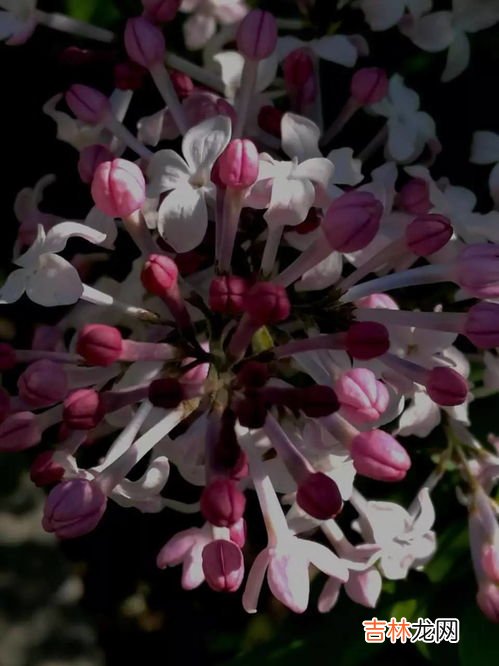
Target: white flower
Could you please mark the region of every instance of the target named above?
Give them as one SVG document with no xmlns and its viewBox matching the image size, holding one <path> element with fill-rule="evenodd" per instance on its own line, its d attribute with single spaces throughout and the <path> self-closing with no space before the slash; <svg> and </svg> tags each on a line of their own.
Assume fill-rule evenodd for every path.
<svg viewBox="0 0 499 666">
<path fill-rule="evenodd" d="M 182 142 L 183 158 L 171 149 L 158 151 L 151 160 L 148 171 L 151 180 L 148 196 L 157 196 L 163 192 L 170 192 L 163 201 L 158 212 L 158 230 L 162 237 L 178 252 L 187 252 L 198 246 L 202 241 L 206 232 L 208 221 L 208 213 L 206 199 L 214 194 L 214 186 L 211 180 L 211 170 L 216 160 L 229 143 L 231 135 L 231 122 L 227 116 L 217 116 L 207 120 L 192 128 L 185 135 Z"/>
<path fill-rule="evenodd" d="M 420 102 L 419 95 L 413 90 L 408 88 L 400 75 L 395 74 L 390 79 L 388 96 L 381 101 L 368 107 L 373 112 L 387 118 L 388 138 L 386 149 L 387 158 L 400 162 L 410 162 L 420 155 L 428 141 L 436 138 L 436 130 L 434 121 L 428 114 L 419 110 Z"/>
<path fill-rule="evenodd" d="M 453 11 L 439 11 L 411 20 L 401 27 L 402 32 L 407 36 L 420 48 L 429 52 L 436 52 L 448 49 L 446 66 L 441 79 L 446 82 L 455 78 L 463 72 L 468 65 L 470 56 L 470 44 L 467 33 L 473 33 L 490 27 L 499 21 L 499 5 L 496 0 L 453 0 Z"/>
<path fill-rule="evenodd" d="M 380 568 L 384 576 L 391 580 L 397 580 L 405 578 L 410 568 L 418 569 L 427 563 L 435 551 L 436 545 L 435 533 L 431 530 L 435 517 L 435 511 L 428 490 L 424 487 L 418 494 L 416 501 L 418 505 L 407 511 L 397 504 L 391 502 L 377 501 L 366 501 L 356 502 L 356 507 L 359 512 L 359 519 L 353 525 L 362 535 L 366 540 L 381 546 Z"/>
<path fill-rule="evenodd" d="M 271 593 L 282 603 L 293 611 L 299 613 L 304 612 L 308 605 L 310 583 L 308 570 L 311 563 L 321 571 L 343 582 L 348 581 L 349 573 L 346 564 L 331 551 L 323 545 L 295 537 L 290 533 L 289 537 L 280 539 L 276 545 L 265 548 L 255 559 L 248 575 L 246 586 L 243 596 L 243 607 L 248 613 L 256 613 L 259 594 L 266 574 Z"/>
<path fill-rule="evenodd" d="M 82 224 L 71 222 L 64 222 L 55 226 L 46 234 L 42 226 L 38 226 L 38 235 L 32 246 L 22 255 L 15 260 L 15 264 L 21 268 L 12 272 L 0 290 L 0 304 L 14 303 L 25 293 L 34 302 L 40 305 L 47 306 L 68 305 L 77 302 L 83 292 L 83 286 L 77 271 L 69 262 L 58 255 L 64 249 L 69 238 L 77 236 L 99 245 L 105 241 L 105 235 Z"/>
<path fill-rule="evenodd" d="M 0 7 L 6 11 L 0 11 L 0 41 L 6 40 L 6 44 L 15 45 L 23 44 L 31 35 L 36 25 L 36 8 L 37 0 L 0 0 Z"/>
<path fill-rule="evenodd" d="M 432 6 L 432 0 L 359 0 L 358 5 L 364 13 L 367 22 L 373 31 L 381 31 L 386 30 L 395 25 L 403 18 L 406 7 L 412 16 L 418 17 L 431 10 Z"/>
<path fill-rule="evenodd" d="M 477 164 L 494 164 L 489 176 L 489 190 L 492 198 L 497 206 L 499 203 L 499 134 L 488 131 L 476 131 L 473 136 L 471 151 L 470 162 Z"/>
<path fill-rule="evenodd" d="M 186 21 L 183 28 L 184 32 L 184 36 L 187 48 L 194 50 L 202 48 L 216 32 L 217 23 L 224 25 L 228 25 L 242 20 L 249 10 L 244 0 L 183 0 L 180 11 L 193 14 Z"/>
<path fill-rule="evenodd" d="M 305 47 L 310 50 L 319 58 L 349 67 L 355 66 L 358 55 L 358 51 L 353 40 L 344 35 L 335 34 L 312 40 L 305 42 L 293 36 L 287 36 L 279 39 L 277 49 L 279 56 L 279 60 L 283 60 L 287 55 L 296 50 Z"/>
<path fill-rule="evenodd" d="M 430 200 L 433 206 L 432 212 L 437 212 L 449 218 L 453 226 L 455 234 L 467 243 L 478 243 L 486 241 L 499 242 L 499 214 L 496 210 L 485 214 L 474 212 L 477 202 L 476 196 L 468 189 L 446 182 L 435 184 L 427 168 L 419 166 L 406 167 L 406 171 L 411 177 L 424 179 L 429 185 Z M 481 155 L 485 156 L 485 152 L 481 150 Z M 499 148 L 499 136 L 498 138 L 498 150 Z"/>
</svg>

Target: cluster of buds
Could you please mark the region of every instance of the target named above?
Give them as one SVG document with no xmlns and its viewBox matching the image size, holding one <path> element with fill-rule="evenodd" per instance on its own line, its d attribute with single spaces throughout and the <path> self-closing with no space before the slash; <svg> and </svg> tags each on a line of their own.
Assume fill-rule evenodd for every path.
<svg viewBox="0 0 499 666">
<path fill-rule="evenodd" d="M 196 524 L 170 538 L 157 557 L 159 568 L 183 564 L 182 586 L 189 590 L 206 581 L 213 590 L 234 592 L 244 584 L 243 607 L 254 613 L 265 574 L 272 594 L 294 612 L 307 609 L 310 563 L 328 577 L 318 604 L 322 613 L 333 607 L 342 584 L 354 602 L 373 607 L 380 593 L 382 577 L 398 579 L 429 561 L 436 547 L 430 493 L 441 477 L 445 458 L 461 453 L 456 463 L 470 483 L 469 501 L 479 606 L 490 619 L 499 620 L 498 528 L 491 495 L 499 468 L 491 452 L 484 472 L 483 446 L 466 448 L 467 405 L 473 394 L 461 341 L 480 350 L 499 347 L 499 250 L 492 227 L 499 213 L 474 214 L 472 230 L 451 206 L 448 184 L 434 183 L 427 165 L 414 163 L 426 150 L 435 155 L 437 142 L 433 120 L 418 108 L 417 94 L 380 68 L 356 67 L 339 116 L 325 127 L 320 102 L 319 57 L 353 68 L 366 50 L 359 36 L 336 35 L 309 42 L 280 37 L 274 15 L 238 2 L 234 29 L 215 41 L 217 53 L 204 69 L 168 51 L 168 29 L 181 4 L 172 0 L 143 0 L 143 14 L 127 21 L 123 40 L 129 68 L 112 95 L 79 83 L 47 104 L 45 111 L 67 129 L 62 134 L 79 152 L 78 171 L 95 205 L 79 223 L 60 219 L 38 210 L 43 187 L 21 193 L 15 206 L 21 223 L 12 272 L 0 291 L 0 303 L 13 303 L 23 295 L 44 306 L 73 305 L 57 326 L 36 328 L 31 350 L 0 344 L 0 368 L 18 393 L 0 392 L 0 451 L 38 450 L 30 471 L 34 484 L 50 487 L 43 516 L 44 529 L 66 539 L 92 532 L 102 520 L 108 500 L 149 513 L 172 509 L 199 516 Z M 403 436 L 426 436 L 442 419 L 453 445 L 441 450 L 441 461 L 406 511 L 394 503 L 368 501 L 354 486 L 357 476 L 379 483 L 400 484 L 412 466 Z M 110 276 L 89 285 L 84 281 L 94 261 L 106 262 L 118 234 L 128 234 L 137 249 L 127 278 L 119 284 Z M 446 311 L 430 297 L 431 312 L 403 307 L 413 286 L 453 284 L 469 307 Z M 245 576 L 246 498 L 255 492 L 269 539 Z M 366 147 L 333 146 L 351 117 L 367 112 L 387 119 Z M 139 96 L 145 76 L 150 76 L 166 106 L 153 116 L 141 119 L 136 133 L 124 122 L 132 96 Z M 171 465 L 200 491 L 198 501 L 190 504 L 166 495 Z M 67 240 L 75 235 L 98 246 L 101 253 L 62 258 Z M 350 502 L 363 543 L 351 544 L 343 515 L 344 504 Z M 106 454 L 87 469 L 88 447 L 112 439 Z M 363 163 L 384 148 L 386 158 L 368 175 Z M 148 463 L 138 481 L 128 477 L 139 462 Z M 405 514 L 391 525 L 389 513 Z M 70 114 L 54 108 L 64 101 Z M 280 67 L 284 78 L 269 77 Z M 317 532 L 329 545 L 313 540 Z"/>
</svg>

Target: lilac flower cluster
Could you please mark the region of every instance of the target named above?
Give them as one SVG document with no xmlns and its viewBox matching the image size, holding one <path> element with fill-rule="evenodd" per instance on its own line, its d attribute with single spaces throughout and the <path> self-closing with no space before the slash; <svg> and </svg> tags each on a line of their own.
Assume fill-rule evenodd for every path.
<svg viewBox="0 0 499 666">
<path fill-rule="evenodd" d="M 0 392 L 0 451 L 41 448 L 30 470 L 34 484 L 49 487 L 42 526 L 62 539 L 92 532 L 105 513 L 108 500 L 149 513 L 170 509 L 203 516 L 203 525 L 180 532 L 166 543 L 156 558 L 160 568 L 182 564 L 182 586 L 189 590 L 205 582 L 215 590 L 232 592 L 244 585 L 243 608 L 254 613 L 265 577 L 273 595 L 294 612 L 303 612 L 308 606 L 310 564 L 326 575 L 318 610 L 331 610 L 342 587 L 354 602 L 374 607 L 384 578 L 397 580 L 428 562 L 437 547 L 431 493 L 452 461 L 463 479 L 460 499 L 469 506 L 472 557 L 478 583 L 477 603 L 490 620 L 499 621 L 499 530 L 494 492 L 499 476 L 497 440 L 481 443 L 469 433 L 468 401 L 499 388 L 499 362 L 493 351 L 476 354 L 485 370 L 483 387 L 469 384 L 469 360 L 453 343 L 462 335 L 479 351 L 499 347 L 499 212 L 477 213 L 472 192 L 432 178 L 430 167 L 440 148 L 434 122 L 399 75 L 356 64 L 370 50 L 364 36 L 336 34 L 307 42 L 278 32 L 301 28 L 300 19 L 282 21 L 241 1 L 143 0 L 143 15 L 128 20 L 123 38 L 129 61 L 120 69 L 120 86 L 110 95 L 78 83 L 46 103 L 44 110 L 57 123 L 58 137 L 79 150 L 78 171 L 95 204 L 83 221 L 66 220 L 39 210 L 50 175 L 17 196 L 15 209 L 20 225 L 13 260 L 15 267 L 0 291 L 0 303 L 14 303 L 23 295 L 45 307 L 73 305 L 57 326 L 38 326 L 30 350 L 0 344 L 0 369 L 17 380 L 17 395 Z M 447 69 L 455 73 L 466 34 L 499 19 L 485 5 L 478 23 L 464 0 L 455 1 L 455 12 L 431 12 L 431 1 L 357 2 L 373 31 L 398 24 L 403 33 L 428 51 L 450 48 Z M 388 483 L 402 482 L 411 466 L 411 456 L 396 436 L 426 436 L 441 422 L 448 437 L 432 471 L 407 509 L 393 502 L 368 500 L 354 487 L 357 476 Z M 38 23 L 102 40 L 114 39 L 107 32 L 37 10 L 34 2 L 1 2 L 0 29 L 12 45 L 26 40 Z M 319 59 L 355 68 L 341 113 L 329 126 L 323 126 Z M 107 275 L 88 285 L 89 269 L 108 260 L 119 234 L 128 234 L 138 249 L 129 274 L 120 284 Z M 428 312 L 403 308 L 404 288 L 441 283 L 455 284 L 456 312 L 448 312 L 436 301 Z M 246 495 L 255 491 L 269 540 L 251 564 L 244 557 Z M 148 72 L 166 106 L 140 122 L 135 133 L 124 122 Z M 360 151 L 337 141 L 352 116 L 366 113 L 383 118 L 378 134 Z M 191 13 L 184 25 L 187 47 L 204 49 L 205 68 L 168 51 L 164 37 L 178 10 Z M 199 502 L 186 503 L 167 495 L 171 466 L 200 491 Z M 498 162 L 498 145 L 479 132 L 474 141 L 474 161 Z M 113 442 L 96 466 L 83 468 L 80 451 L 101 441 Z M 98 246 L 98 253 L 61 257 L 73 236 Z M 345 524 L 341 510 L 347 501 L 358 516 L 352 525 Z M 368 174 L 363 163 L 383 150 L 385 158 Z M 143 460 L 143 476 L 129 474 Z M 437 25 L 447 29 L 436 45 Z"/>
</svg>

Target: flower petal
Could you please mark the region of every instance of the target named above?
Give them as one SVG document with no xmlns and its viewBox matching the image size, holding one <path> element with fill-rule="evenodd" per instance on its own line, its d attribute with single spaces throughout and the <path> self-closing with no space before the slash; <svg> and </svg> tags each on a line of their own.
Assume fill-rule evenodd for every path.
<svg viewBox="0 0 499 666">
<path fill-rule="evenodd" d="M 185 42 L 188 49 L 195 50 L 202 48 L 216 32 L 216 22 L 214 17 L 201 13 L 194 13 L 185 22 L 183 27 Z"/>
<path fill-rule="evenodd" d="M 306 160 L 297 166 L 292 173 L 292 178 L 307 179 L 327 189 L 334 173 L 334 166 L 329 159 L 321 157 L 316 157 Z"/>
<path fill-rule="evenodd" d="M 301 613 L 305 611 L 308 605 L 309 593 L 309 588 L 308 563 L 301 553 L 291 552 L 287 550 L 282 551 L 277 551 L 271 556 L 268 568 L 267 580 L 272 594 L 287 607 L 294 612 Z M 295 547 L 293 542 L 291 548 Z"/>
<path fill-rule="evenodd" d="M 353 157 L 353 149 L 346 147 L 343 148 L 335 149 L 330 152 L 326 158 L 334 164 L 333 183 L 339 185 L 348 185 L 352 186 L 356 185 L 363 180 L 362 171 L 362 161 Z"/>
<path fill-rule="evenodd" d="M 318 604 L 318 609 L 320 613 L 327 613 L 334 607 L 337 602 L 342 583 L 337 579 L 331 576 L 327 581 L 319 597 Z"/>
<path fill-rule="evenodd" d="M 301 162 L 312 157 L 323 157 L 318 145 L 320 137 L 320 130 L 314 122 L 309 119 L 299 115 L 288 112 L 284 114 L 281 123 L 282 147 L 284 151 L 291 159 L 296 158 Z"/>
<path fill-rule="evenodd" d="M 35 303 L 48 307 L 73 304 L 78 301 L 83 292 L 82 282 L 75 268 L 66 260 L 55 254 L 44 254 L 40 259 L 39 267 L 29 274 L 26 287 L 26 294 Z"/>
<path fill-rule="evenodd" d="M 213 164 L 229 143 L 231 136 L 231 122 L 228 116 L 219 115 L 208 119 L 191 128 L 184 137 L 182 144 L 182 148 L 183 154 L 188 165 L 193 173 L 207 170 L 211 171 Z"/>
<path fill-rule="evenodd" d="M 470 43 L 467 35 L 463 32 L 458 32 L 448 51 L 446 66 L 442 75 L 441 79 L 444 83 L 452 80 L 464 72 L 468 65 L 470 58 Z"/>
<path fill-rule="evenodd" d="M 365 15 L 365 19 L 373 31 L 381 31 L 386 30 L 399 22 L 404 13 L 404 2 L 400 0 L 361 0 L 360 6 Z"/>
<path fill-rule="evenodd" d="M 173 190 L 170 194 L 166 196 L 158 211 L 158 230 L 163 239 L 173 247 L 176 252 L 187 252 L 196 248 L 202 241 L 206 232 L 208 220 L 208 215 L 205 200 L 200 192 L 186 183 L 180 187 Z"/>
<path fill-rule="evenodd" d="M 242 604 L 245 611 L 249 613 L 256 613 L 259 596 L 269 562 L 269 556 L 268 547 L 257 555 L 253 563 L 248 575 L 244 592 L 242 598 Z"/>
<path fill-rule="evenodd" d="M 27 282 L 30 272 L 26 269 L 16 269 L 7 278 L 4 284 L 0 288 L 0 304 L 2 305 L 16 302 L 24 293 Z"/>
<path fill-rule="evenodd" d="M 490 164 L 499 162 L 499 134 L 491 131 L 476 131 L 473 135 L 472 141 L 470 161 L 477 164 Z"/>
<path fill-rule="evenodd" d="M 269 207 L 264 215 L 264 218 L 268 224 L 282 227 L 286 225 L 294 226 L 305 220 L 309 210 L 313 204 L 315 196 L 315 190 L 312 184 L 309 180 L 302 180 L 283 178 L 276 178 L 273 180 L 271 200 Z"/>
<path fill-rule="evenodd" d="M 148 175 L 150 182 L 148 189 L 148 197 L 158 196 L 160 193 L 169 191 L 179 187 L 184 183 L 186 183 L 192 174 L 185 160 L 181 157 L 173 150 L 167 149 L 156 152 L 151 159 L 148 168 Z"/>
<path fill-rule="evenodd" d="M 349 571 L 343 560 L 336 555 L 328 548 L 321 544 L 311 541 L 300 539 L 299 541 L 303 553 L 310 563 L 314 565 L 317 569 L 330 576 L 334 576 L 342 582 L 346 582 L 349 577 Z"/>
<path fill-rule="evenodd" d="M 356 48 L 352 42 L 345 35 L 338 35 L 326 36 L 319 39 L 312 44 L 313 51 L 322 59 L 349 67 L 353 67 L 357 61 L 358 53 Z"/>
<path fill-rule="evenodd" d="M 100 231 L 87 225 L 75 222 L 67 221 L 56 225 L 50 229 L 46 236 L 43 248 L 43 253 L 57 253 L 62 251 L 66 246 L 68 240 L 73 237 L 79 237 L 98 245 L 103 243 L 106 239 L 106 235 Z"/>
<path fill-rule="evenodd" d="M 441 419 L 440 410 L 426 393 L 422 392 L 417 392 L 414 397 L 411 405 L 401 415 L 397 432 L 400 436 L 407 436 L 412 435 L 423 438 L 427 437 L 432 430 L 439 424 Z"/>
<path fill-rule="evenodd" d="M 452 44 L 455 34 L 453 26 L 453 19 L 452 12 L 446 11 L 437 11 L 429 14 L 403 28 L 402 32 L 418 47 L 428 52 L 438 52 L 448 48 Z"/>
</svg>

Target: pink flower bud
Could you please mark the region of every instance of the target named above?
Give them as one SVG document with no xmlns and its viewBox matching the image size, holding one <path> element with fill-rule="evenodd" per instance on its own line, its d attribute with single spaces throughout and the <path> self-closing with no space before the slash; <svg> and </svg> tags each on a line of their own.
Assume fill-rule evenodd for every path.
<svg viewBox="0 0 499 666">
<path fill-rule="evenodd" d="M 88 324 L 80 331 L 76 346 L 76 352 L 84 358 L 88 364 L 105 367 L 111 365 L 119 359 L 122 352 L 123 342 L 120 331 L 116 328 L 111 326 L 98 324 Z"/>
<path fill-rule="evenodd" d="M 307 48 L 299 48 L 289 53 L 284 59 L 282 63 L 284 78 L 287 88 L 296 89 L 302 88 L 314 74 L 314 65 L 311 53 Z"/>
<path fill-rule="evenodd" d="M 183 0 L 142 0 L 142 4 L 144 8 L 144 16 L 151 21 L 157 23 L 164 23 L 172 21 L 176 16 L 182 1 Z"/>
<path fill-rule="evenodd" d="M 471 307 L 468 312 L 463 332 L 474 345 L 481 349 L 493 348 L 499 346 L 499 304 L 487 302 L 480 302 Z"/>
<path fill-rule="evenodd" d="M 300 390 L 300 399 L 299 408 L 307 416 L 314 418 L 324 417 L 332 414 L 338 410 L 340 406 L 335 391 L 329 386 L 317 384 Z"/>
<path fill-rule="evenodd" d="M 0 423 L 4 421 L 5 418 L 9 415 L 11 408 L 11 403 L 10 396 L 6 390 L 0 387 Z"/>
<path fill-rule="evenodd" d="M 164 60 L 166 48 L 165 44 L 165 40 L 161 29 L 142 16 L 127 20 L 124 36 L 125 48 L 130 59 L 134 62 L 148 69 Z"/>
<path fill-rule="evenodd" d="M 476 599 L 477 604 L 484 615 L 492 622 L 499 623 L 499 586 L 491 582 L 484 582 L 480 584 Z"/>
<path fill-rule="evenodd" d="M 202 493 L 200 502 L 201 506 L 201 512 L 205 519 L 215 526 L 224 527 L 230 527 L 241 519 L 244 513 L 246 503 L 246 499 L 243 493 L 239 490 L 234 481 L 222 477 L 214 480 L 205 487 Z"/>
<path fill-rule="evenodd" d="M 442 215 L 436 214 L 427 214 L 416 217 L 406 228 L 405 239 L 408 247 L 412 252 L 418 256 L 428 256 L 442 249 L 452 237 L 453 231 L 452 225 L 448 219 Z"/>
<path fill-rule="evenodd" d="M 250 60 L 261 60 L 267 58 L 274 52 L 277 42 L 278 33 L 276 20 L 272 14 L 266 11 L 256 9 L 249 12 L 241 22 L 238 29 L 236 37 L 237 48 L 241 54 Z"/>
<path fill-rule="evenodd" d="M 356 322 L 349 327 L 346 336 L 346 350 L 353 358 L 361 360 L 369 360 L 377 357 L 387 352 L 390 345 L 388 330 L 381 324 L 374 322 Z"/>
<path fill-rule="evenodd" d="M 380 481 L 395 482 L 403 479 L 411 465 L 410 459 L 406 451 L 391 435 L 380 430 L 371 430 L 373 431 L 359 433 L 352 441 L 350 451 L 356 471 L 362 475 Z"/>
<path fill-rule="evenodd" d="M 363 68 L 357 71 L 352 78 L 350 90 L 352 97 L 362 106 L 374 104 L 382 100 L 388 94 L 388 77 L 383 69 L 374 67 L 370 68 Z"/>
<path fill-rule="evenodd" d="M 116 64 L 114 68 L 114 75 L 115 87 L 121 90 L 139 90 L 143 86 L 146 74 L 148 73 L 146 69 L 137 63 L 129 61 Z"/>
<path fill-rule="evenodd" d="M 268 380 L 270 375 L 268 366 L 266 364 L 256 361 L 249 361 L 244 363 L 237 374 L 237 379 L 240 384 L 246 388 L 260 388 L 264 386 Z"/>
<path fill-rule="evenodd" d="M 314 62 L 310 51 L 304 47 L 293 51 L 283 60 L 282 65 L 286 89 L 291 96 L 296 99 L 301 106 L 310 104 L 316 99 L 317 93 L 317 85 Z"/>
<path fill-rule="evenodd" d="M 267 105 L 261 108 L 258 114 L 257 122 L 260 128 L 269 134 L 277 138 L 281 138 L 281 123 L 284 113 L 284 112 L 273 106 Z"/>
<path fill-rule="evenodd" d="M 10 344 L 6 343 L 0 343 L 0 371 L 4 372 L 10 370 L 15 366 L 17 361 L 16 356 L 15 350 Z"/>
<path fill-rule="evenodd" d="M 359 299 L 354 303 L 359 307 L 374 309 L 376 308 L 385 309 L 390 309 L 395 310 L 399 309 L 398 305 L 393 298 L 388 295 L 384 293 L 376 293 Z"/>
<path fill-rule="evenodd" d="M 17 385 L 19 390 L 19 394 L 20 398 L 33 408 L 40 408 L 49 406 L 62 401 L 66 396 L 68 392 L 68 384 L 66 374 L 62 365 L 48 360 L 38 360 L 29 365 L 19 378 Z"/>
<path fill-rule="evenodd" d="M 285 288 L 279 285 L 268 282 L 258 282 L 251 287 L 244 296 L 244 306 L 245 310 L 253 322 L 260 326 L 277 323 L 288 318 L 291 308 L 290 303 Z"/>
<path fill-rule="evenodd" d="M 127 160 L 118 158 L 102 163 L 98 166 L 94 174 L 91 189 L 92 196 L 97 208 L 108 216 L 125 218 L 140 209 L 145 200 L 145 180 L 142 172 L 137 165 Z"/>
<path fill-rule="evenodd" d="M 465 289 L 477 298 L 499 298 L 499 244 L 494 244 L 484 243 L 482 244 L 469 245 L 462 250 L 457 259 L 455 267 L 455 273 L 456 281 L 460 287 Z"/>
<path fill-rule="evenodd" d="M 111 161 L 114 159 L 114 155 L 106 146 L 100 145 L 93 145 L 85 148 L 80 152 L 80 157 L 78 163 L 78 171 L 82 182 L 89 184 L 92 182 L 96 169 L 104 162 Z"/>
<path fill-rule="evenodd" d="M 150 255 L 144 266 L 141 275 L 141 280 L 144 287 L 147 291 L 158 296 L 162 297 L 166 294 L 177 284 L 178 278 L 178 269 L 176 263 L 172 259 L 165 255 L 155 255 Z"/>
<path fill-rule="evenodd" d="M 209 296 L 209 300 L 210 308 L 215 312 L 233 316 L 244 312 L 244 298 L 250 285 L 246 279 L 231 275 L 214 277 L 210 285 Z"/>
<path fill-rule="evenodd" d="M 469 387 L 467 381 L 457 372 L 451 368 L 445 367 L 436 367 L 429 371 L 426 383 L 426 387 L 428 394 L 433 401 L 439 405 L 444 406 L 454 406 L 459 405 L 465 402 L 469 391 Z"/>
<path fill-rule="evenodd" d="M 149 388 L 148 400 L 155 406 L 166 409 L 174 409 L 186 398 L 184 389 L 182 385 L 177 379 L 169 378 L 161 378 L 153 381 Z"/>
<path fill-rule="evenodd" d="M 211 542 L 205 546 L 202 552 L 202 566 L 206 581 L 212 590 L 223 592 L 235 592 L 240 586 L 244 576 L 244 564 L 241 550 L 238 545 L 230 541 L 223 539 L 219 539 Z"/>
<path fill-rule="evenodd" d="M 331 204 L 326 212 L 322 225 L 323 229 L 332 249 L 342 252 L 353 252 L 364 248 L 372 241 L 378 232 L 383 209 L 382 205 L 371 193 L 352 190 L 340 196 Z"/>
<path fill-rule="evenodd" d="M 483 546 L 481 554 L 481 565 L 485 573 L 490 580 L 499 585 L 499 549 L 497 544 L 492 544 L 488 543 Z"/>
<path fill-rule="evenodd" d="M 73 84 L 65 95 L 66 103 L 75 116 L 83 122 L 90 124 L 98 124 L 102 122 L 111 109 L 108 98 L 101 92 L 88 86 L 80 84 Z"/>
<path fill-rule="evenodd" d="M 238 190 L 246 189 L 253 185 L 257 178 L 259 169 L 259 161 L 257 148 L 251 140 L 245 139 L 236 139 L 231 141 L 218 160 L 218 175 L 223 184 L 227 187 Z"/>
<path fill-rule="evenodd" d="M 430 198 L 429 185 L 425 180 L 419 178 L 415 178 L 408 181 L 401 189 L 396 199 L 399 207 L 406 212 L 412 214 L 423 215 L 431 209 L 432 205 Z"/>
<path fill-rule="evenodd" d="M 170 76 L 171 82 L 180 101 L 188 97 L 194 92 L 195 88 L 194 84 L 191 78 L 186 74 L 177 70 L 170 70 Z M 232 111 L 234 109 L 231 107 Z"/>
<path fill-rule="evenodd" d="M 334 517 L 341 511 L 343 503 L 341 495 L 337 485 L 334 480 L 322 472 L 315 472 L 307 475 L 305 479 L 298 486 L 296 498 L 297 503 L 301 509 L 317 520 L 327 520 Z"/>
<path fill-rule="evenodd" d="M 53 488 L 46 500 L 42 525 L 47 532 L 52 532 L 61 539 L 79 537 L 92 531 L 100 521 L 106 509 L 107 497 L 96 483 L 80 478 L 75 478 L 62 482 Z"/>
<path fill-rule="evenodd" d="M 30 477 L 32 481 L 36 486 L 41 487 L 54 484 L 60 481 L 64 475 L 64 468 L 53 460 L 53 451 L 44 451 L 37 456 L 33 462 L 30 469 Z"/>
<path fill-rule="evenodd" d="M 385 384 L 378 380 L 371 370 L 364 368 L 356 368 L 342 374 L 335 384 L 335 390 L 341 405 L 341 413 L 354 424 L 358 425 L 377 421 L 386 410 L 389 402 L 389 394 Z"/>
<path fill-rule="evenodd" d="M 247 527 L 245 519 L 241 518 L 240 520 L 230 527 L 229 532 L 231 541 L 241 548 L 245 545 L 247 533 Z"/>
<path fill-rule="evenodd" d="M 41 432 L 35 414 L 27 411 L 10 414 L 0 425 L 0 451 L 5 452 L 18 452 L 36 446 L 41 440 Z"/>
<path fill-rule="evenodd" d="M 89 430 L 95 427 L 102 419 L 104 415 L 104 409 L 98 392 L 92 389 L 84 388 L 73 391 L 64 402 L 63 420 L 66 427 L 72 430 Z"/>
</svg>

